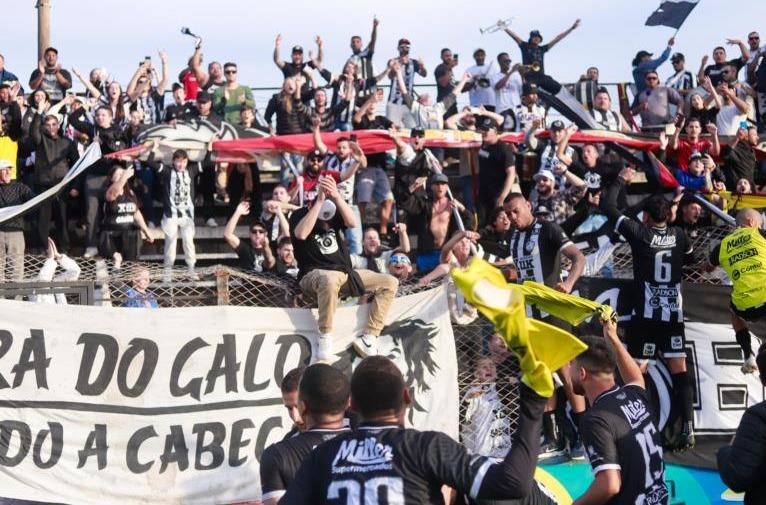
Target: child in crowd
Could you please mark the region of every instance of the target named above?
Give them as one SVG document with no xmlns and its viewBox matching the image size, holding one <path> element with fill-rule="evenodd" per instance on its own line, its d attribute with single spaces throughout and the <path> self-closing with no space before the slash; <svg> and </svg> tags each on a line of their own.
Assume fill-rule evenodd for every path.
<svg viewBox="0 0 766 505">
<path fill-rule="evenodd" d="M 128 298 L 124 305 L 125 307 L 140 308 L 150 308 L 154 309 L 159 308 L 155 295 L 148 290 L 150 283 L 150 273 L 147 267 L 138 267 L 132 281 L 132 287 L 128 289 L 126 294 Z"/>
</svg>

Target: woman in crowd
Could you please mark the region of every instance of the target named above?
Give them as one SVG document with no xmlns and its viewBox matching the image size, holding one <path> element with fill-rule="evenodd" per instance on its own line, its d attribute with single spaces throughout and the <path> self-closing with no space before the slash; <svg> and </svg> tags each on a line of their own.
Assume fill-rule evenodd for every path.
<svg viewBox="0 0 766 505">
<path fill-rule="evenodd" d="M 129 185 L 129 181 L 134 175 L 134 168 L 125 169 L 119 166 L 114 166 L 110 171 L 107 181 L 103 205 L 103 216 L 99 244 L 99 252 L 102 257 L 114 259 L 115 268 L 119 268 L 123 260 L 137 260 L 139 251 L 139 231 L 143 232 L 148 242 L 152 243 L 153 239 L 139 208 L 137 197 Z"/>
</svg>

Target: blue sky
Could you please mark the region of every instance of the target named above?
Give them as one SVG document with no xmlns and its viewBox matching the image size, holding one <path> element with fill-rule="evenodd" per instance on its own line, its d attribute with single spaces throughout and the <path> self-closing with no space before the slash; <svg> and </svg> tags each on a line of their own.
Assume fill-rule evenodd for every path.
<svg viewBox="0 0 766 505">
<path fill-rule="evenodd" d="M 482 47 L 492 56 L 507 50 L 514 61 L 519 59 L 518 48 L 505 33 L 481 35 L 478 29 L 499 19 L 514 16 L 512 28 L 526 38 L 531 29 L 538 28 L 548 41 L 582 17 L 582 25 L 548 54 L 545 65 L 548 72 L 561 81 L 575 81 L 589 65 L 600 67 L 602 83 L 630 79 L 630 60 L 640 48 L 660 53 L 674 30 L 666 27 L 644 27 L 645 20 L 661 0 L 580 0 L 574 3 L 555 0 L 493 0 L 481 2 L 461 2 L 424 0 L 348 1 L 328 0 L 324 1 L 296 0 L 291 2 L 139 0 L 124 1 L 102 0 L 52 0 L 52 42 L 60 51 L 60 61 L 65 68 L 79 67 L 84 73 L 96 66 L 105 66 L 121 83 L 126 84 L 139 61 L 149 53 L 157 63 L 157 49 L 167 49 L 174 80 L 192 51 L 193 40 L 180 34 L 180 26 L 187 26 L 205 38 L 204 58 L 238 62 L 241 82 L 256 86 L 278 85 L 282 77 L 270 59 L 276 34 L 283 33 L 283 58 L 289 58 L 289 48 L 296 43 L 312 49 L 314 35 L 320 33 L 325 41 L 325 66 L 338 72 L 349 53 L 348 42 L 351 35 L 360 34 L 367 42 L 374 13 L 381 19 L 375 62 L 377 70 L 395 53 L 396 40 L 406 35 L 412 42 L 412 55 L 424 58 L 430 76 L 417 82 L 433 82 L 432 72 L 442 46 L 461 54 L 461 69 L 473 63 L 470 56 L 475 48 Z M 752 0 L 737 3 L 721 0 L 702 0 L 680 31 L 675 49 L 686 54 L 687 66 L 696 72 L 701 56 L 730 37 L 745 39 L 749 30 L 761 30 L 766 43 L 766 1 Z M 36 12 L 33 1 L 15 2 L 4 9 L 0 48 L 6 59 L 6 67 L 25 81 L 36 65 Z M 669 75 L 671 68 L 668 62 L 659 70 L 663 78 Z M 728 54 L 739 54 L 734 46 Z"/>
</svg>

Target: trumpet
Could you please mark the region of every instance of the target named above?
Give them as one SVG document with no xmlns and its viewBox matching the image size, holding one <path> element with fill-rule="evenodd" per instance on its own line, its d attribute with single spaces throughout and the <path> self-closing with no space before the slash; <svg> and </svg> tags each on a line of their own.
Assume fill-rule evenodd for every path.
<svg viewBox="0 0 766 505">
<path fill-rule="evenodd" d="M 510 17 L 502 20 L 499 20 L 495 23 L 485 28 L 479 28 L 480 34 L 493 33 L 497 31 L 503 30 L 508 27 L 511 23 L 514 17 Z"/>
<path fill-rule="evenodd" d="M 534 62 L 530 65 L 523 65 L 521 66 L 524 74 L 531 71 L 534 72 L 539 72 L 541 68 L 539 62 Z"/>
</svg>

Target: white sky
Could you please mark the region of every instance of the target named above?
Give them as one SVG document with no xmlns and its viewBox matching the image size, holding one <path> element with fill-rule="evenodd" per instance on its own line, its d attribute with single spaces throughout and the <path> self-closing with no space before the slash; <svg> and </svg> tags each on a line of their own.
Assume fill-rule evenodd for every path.
<svg viewBox="0 0 766 505">
<path fill-rule="evenodd" d="M 661 0 L 495 0 L 465 2 L 424 0 L 342 0 L 275 2 L 224 0 L 207 1 L 187 0 L 52 0 L 52 44 L 60 50 L 60 63 L 67 69 L 77 66 L 84 72 L 102 65 L 125 86 L 139 61 L 149 54 L 158 65 L 157 49 L 163 48 L 168 51 L 172 83 L 192 52 L 194 40 L 179 33 L 182 25 L 203 36 L 205 60 L 234 61 L 239 65 L 241 83 L 253 86 L 277 86 L 282 76 L 270 60 L 276 33 L 283 33 L 282 57 L 286 60 L 294 43 L 314 49 L 314 34 L 321 34 L 325 42 L 325 65 L 336 73 L 349 55 L 349 36 L 360 33 L 366 45 L 370 33 L 372 16 L 376 13 L 381 21 L 374 64 L 377 72 L 395 52 L 396 41 L 403 36 L 413 41 L 411 55 L 424 58 L 430 76 L 415 82 L 433 83 L 433 73 L 442 46 L 460 54 L 460 70 L 474 63 L 470 57 L 474 49 L 482 46 L 491 58 L 506 50 L 514 62 L 520 59 L 518 47 L 502 32 L 480 36 L 479 29 L 501 18 L 514 17 L 512 28 L 526 40 L 531 29 L 538 28 L 548 42 L 579 17 L 583 24 L 546 56 L 546 71 L 564 83 L 576 80 L 589 65 L 599 66 L 602 82 L 630 80 L 631 59 L 642 48 L 659 54 L 674 31 L 667 27 L 644 27 L 645 20 Z M 696 73 L 701 56 L 730 37 L 745 39 L 749 30 L 761 30 L 766 44 L 766 0 L 702 0 L 680 31 L 674 50 L 686 54 L 687 67 Z M 32 0 L 7 4 L 3 10 L 3 29 L 0 33 L 0 50 L 6 57 L 6 67 L 26 82 L 36 63 L 36 11 Z M 668 62 L 660 68 L 661 78 L 667 77 L 672 69 Z M 728 55 L 739 55 L 737 47 L 731 47 Z"/>
</svg>

